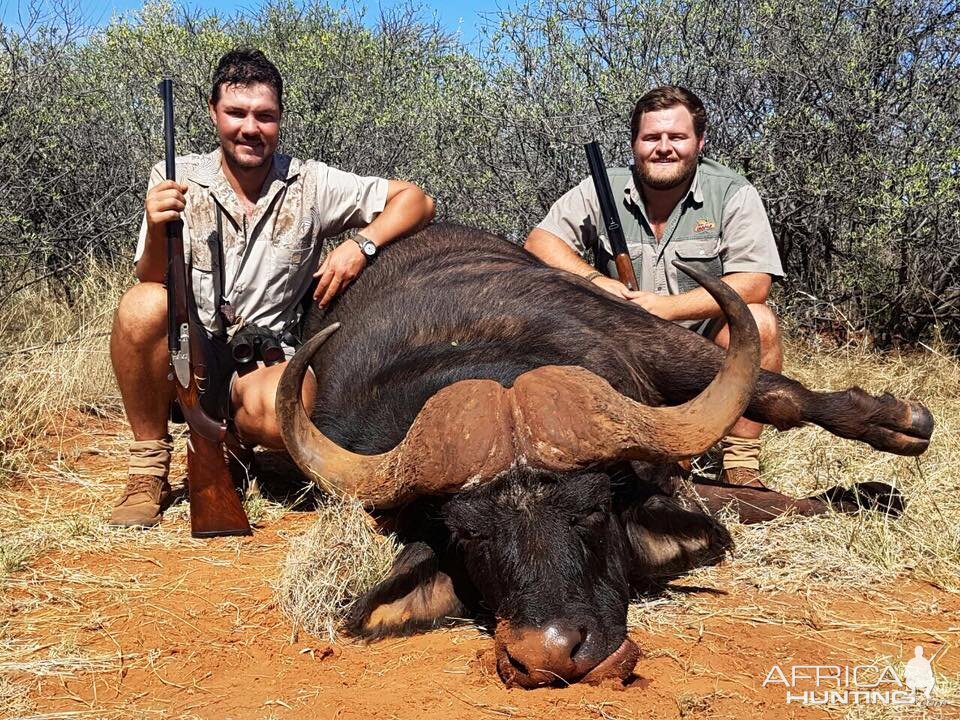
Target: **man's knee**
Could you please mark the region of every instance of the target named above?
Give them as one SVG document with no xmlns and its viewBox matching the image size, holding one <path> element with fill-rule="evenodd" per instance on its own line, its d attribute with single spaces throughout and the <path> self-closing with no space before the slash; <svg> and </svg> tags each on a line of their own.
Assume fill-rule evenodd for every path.
<svg viewBox="0 0 960 720">
<path fill-rule="evenodd" d="M 767 304 L 749 304 L 748 307 L 756 323 L 759 332 L 761 351 L 761 366 L 765 369 L 779 372 L 782 368 L 782 351 L 781 338 L 778 319 L 774 311 Z M 728 348 L 729 340 L 729 328 L 725 323 L 713 339 L 716 344 L 724 348 Z"/>
<path fill-rule="evenodd" d="M 166 335 L 167 311 L 167 301 L 166 290 L 161 283 L 146 282 L 135 285 L 125 292 L 121 299 L 116 312 L 113 333 L 122 335 L 125 341 L 138 345 L 149 344 Z"/>
<path fill-rule="evenodd" d="M 233 393 L 234 413 L 243 413 L 249 417 L 265 420 L 275 416 L 275 398 L 260 384 L 244 388 L 238 393 Z"/>
<path fill-rule="evenodd" d="M 780 341 L 780 335 L 779 322 L 775 312 L 767 304 L 749 304 L 748 307 L 757 325 L 760 337 L 761 347 L 768 346 L 779 345 Z"/>
<path fill-rule="evenodd" d="M 778 319 L 774 311 L 767 304 L 752 304 L 748 305 L 757 325 L 760 339 L 761 365 L 763 369 L 780 372 L 783 366 L 783 358 L 781 338 Z"/>
<path fill-rule="evenodd" d="M 282 448 L 282 442 L 276 417 L 275 395 L 282 366 L 275 366 L 268 368 L 261 368 L 254 372 L 235 379 L 231 393 L 231 401 L 234 421 L 241 439 L 252 444 L 257 444 L 272 448 Z"/>
</svg>

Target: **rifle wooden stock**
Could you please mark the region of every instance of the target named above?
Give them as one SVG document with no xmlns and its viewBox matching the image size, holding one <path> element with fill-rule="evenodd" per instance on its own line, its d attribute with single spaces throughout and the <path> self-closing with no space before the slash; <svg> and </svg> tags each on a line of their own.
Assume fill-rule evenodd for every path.
<svg viewBox="0 0 960 720">
<path fill-rule="evenodd" d="M 639 286 L 636 279 L 631 257 L 628 253 L 622 253 L 615 256 L 614 260 L 619 280 L 631 290 L 637 290 Z"/>
<path fill-rule="evenodd" d="M 211 441 L 191 429 L 187 444 L 187 462 L 191 524 L 191 535 L 198 538 L 237 535 L 248 535 L 252 533 L 247 517 L 238 497 L 226 462 L 223 443 Z"/>
<path fill-rule="evenodd" d="M 639 286 L 622 229 L 619 216 L 598 142 L 591 142 L 584 146 L 590 171 L 597 194 L 602 217 L 613 254 L 619 280 L 629 289 L 635 291 Z"/>
<path fill-rule="evenodd" d="M 251 534 L 251 528 L 234 486 L 225 454 L 226 423 L 209 416 L 200 405 L 200 388 L 206 388 L 205 366 L 192 299 L 192 292 L 188 279 L 183 247 L 182 220 L 167 223 L 167 255 L 168 345 L 171 352 L 172 373 L 179 404 L 188 426 L 187 463 L 192 537 L 205 537 Z M 164 126 L 167 179 L 175 180 L 175 155 L 173 129 L 172 81 L 168 79 L 161 83 L 160 90 L 164 103 Z M 188 346 L 190 352 L 184 353 L 184 345 Z"/>
</svg>

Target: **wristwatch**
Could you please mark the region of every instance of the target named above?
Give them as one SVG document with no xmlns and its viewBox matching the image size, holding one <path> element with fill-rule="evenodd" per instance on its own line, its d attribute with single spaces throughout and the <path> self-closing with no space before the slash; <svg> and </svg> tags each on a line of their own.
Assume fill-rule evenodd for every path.
<svg viewBox="0 0 960 720">
<path fill-rule="evenodd" d="M 359 233 L 357 233 L 351 239 L 356 242 L 367 260 L 369 264 L 376 258 L 379 248 L 373 241 Z"/>
</svg>

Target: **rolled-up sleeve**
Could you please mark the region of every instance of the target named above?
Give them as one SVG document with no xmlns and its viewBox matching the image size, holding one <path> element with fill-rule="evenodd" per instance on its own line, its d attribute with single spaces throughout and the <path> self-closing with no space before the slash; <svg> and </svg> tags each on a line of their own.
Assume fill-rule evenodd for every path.
<svg viewBox="0 0 960 720">
<path fill-rule="evenodd" d="M 318 163 L 316 170 L 316 211 L 319 216 L 324 236 L 335 235 L 349 228 L 360 227 L 370 223 L 385 207 L 389 182 L 385 178 L 360 176 Z"/>
<path fill-rule="evenodd" d="M 538 229 L 548 232 L 560 238 L 576 252 L 582 256 L 587 252 L 588 248 L 596 245 L 596 235 L 599 219 L 599 204 L 592 180 L 588 178 L 562 196 L 554 203 L 545 218 L 537 225 Z"/>
<path fill-rule="evenodd" d="M 784 275 L 781 262 L 768 218 L 759 194 L 752 185 L 744 185 L 730 196 L 723 209 L 722 237 L 720 250 L 724 273 L 743 272 L 766 273 L 779 278 Z"/>
</svg>

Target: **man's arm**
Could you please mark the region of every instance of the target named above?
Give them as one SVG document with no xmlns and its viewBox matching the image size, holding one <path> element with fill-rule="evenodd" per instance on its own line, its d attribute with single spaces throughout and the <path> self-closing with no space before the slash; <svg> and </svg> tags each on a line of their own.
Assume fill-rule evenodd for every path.
<svg viewBox="0 0 960 720">
<path fill-rule="evenodd" d="M 667 320 L 676 321 L 710 319 L 722 316 L 720 308 L 710 295 L 701 287 L 687 292 L 675 295 L 659 295 L 647 292 L 631 293 L 631 301 L 643 307 L 650 313 Z M 761 304 L 766 302 L 772 282 L 771 276 L 765 273 L 738 272 L 725 275 L 721 279 L 735 290 L 747 304 Z"/>
<path fill-rule="evenodd" d="M 594 271 L 594 268 L 590 265 L 566 243 L 559 237 L 536 226 L 529 234 L 524 244 L 524 249 L 537 257 L 546 264 L 578 275 L 585 276 Z"/>
<path fill-rule="evenodd" d="M 537 257 L 546 264 L 584 277 L 595 272 L 595 268 L 588 264 L 578 253 L 559 237 L 539 227 L 535 227 L 528 236 L 524 244 L 524 249 Z M 592 282 L 604 290 L 622 299 L 630 299 L 634 294 L 621 282 L 601 274 L 592 278 Z"/>
<path fill-rule="evenodd" d="M 641 291 L 633 292 L 617 280 L 601 276 L 592 279 L 595 284 L 614 295 L 635 303 L 661 318 L 673 321 L 708 319 L 721 316 L 720 307 L 705 290 L 700 288 L 676 295 L 660 295 Z M 587 263 L 562 239 L 540 228 L 534 228 L 525 241 L 524 248 L 549 265 L 583 276 L 593 272 L 594 268 Z M 765 303 L 771 286 L 771 276 L 765 273 L 740 272 L 726 275 L 721 278 L 729 285 L 749 304 Z"/>
<path fill-rule="evenodd" d="M 149 188 L 145 200 L 145 213 L 144 220 L 146 231 L 142 252 L 135 265 L 135 274 L 139 281 L 164 283 L 166 274 L 167 263 L 166 223 L 180 217 L 180 213 L 185 207 L 185 195 L 188 186 L 169 180 L 162 180 Z"/>
<path fill-rule="evenodd" d="M 389 179 L 384 209 L 371 223 L 358 231 L 381 248 L 399 237 L 405 236 L 425 226 L 434 216 L 435 207 L 434 200 L 413 183 Z M 325 258 L 313 276 L 319 278 L 314 297 L 321 307 L 325 306 L 363 270 L 367 261 L 358 244 L 351 239 L 342 243 Z"/>
</svg>

